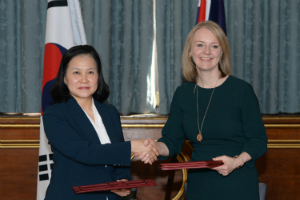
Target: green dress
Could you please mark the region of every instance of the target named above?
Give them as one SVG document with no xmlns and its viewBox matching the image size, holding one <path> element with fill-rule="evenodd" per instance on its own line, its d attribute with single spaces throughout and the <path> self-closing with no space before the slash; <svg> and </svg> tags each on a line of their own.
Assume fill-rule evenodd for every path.
<svg viewBox="0 0 300 200">
<path fill-rule="evenodd" d="M 260 113 L 258 101 L 250 84 L 230 75 L 221 86 L 216 87 L 204 121 L 202 132 L 203 138 L 202 142 L 197 141 L 198 128 L 197 123 L 197 92 L 194 93 L 195 83 L 188 82 L 178 87 L 175 93 L 172 101 L 170 115 L 162 131 L 162 137 L 157 141 L 164 142 L 167 146 L 170 152 L 169 157 L 179 153 L 186 138 L 190 141 L 193 146 L 193 152 L 191 157 L 191 161 L 210 160 L 215 157 L 225 155 L 233 157 L 243 152 L 247 152 L 251 156 L 252 160 L 246 162 L 242 168 L 236 169 L 227 176 L 220 175 L 217 171 L 208 169 L 195 169 L 189 170 L 188 175 L 187 200 L 259 200 L 258 181 L 258 174 L 255 165 L 255 160 L 264 154 L 267 149 L 267 138 L 263 122 Z M 199 122 L 200 126 L 213 89 L 206 89 L 198 86 Z M 165 159 L 168 157 L 160 157 L 159 159 Z"/>
</svg>

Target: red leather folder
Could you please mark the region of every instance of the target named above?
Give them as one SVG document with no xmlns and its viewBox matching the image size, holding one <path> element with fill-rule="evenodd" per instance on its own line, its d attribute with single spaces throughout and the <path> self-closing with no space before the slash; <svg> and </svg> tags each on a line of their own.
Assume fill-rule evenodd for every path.
<svg viewBox="0 0 300 200">
<path fill-rule="evenodd" d="M 193 161 L 195 162 L 190 162 L 172 163 L 162 163 L 161 165 L 161 169 L 164 170 L 169 170 L 186 169 L 209 168 L 214 168 L 223 165 L 223 162 L 221 161 Z"/>
<path fill-rule="evenodd" d="M 75 192 L 76 194 L 81 193 L 91 192 L 102 191 L 117 189 L 125 189 L 132 188 L 143 187 L 156 186 L 156 184 L 152 179 L 148 179 L 146 180 L 128 181 L 124 181 L 116 182 L 118 181 L 104 183 L 98 184 L 89 185 L 79 186 L 73 186 L 72 188 Z"/>
</svg>

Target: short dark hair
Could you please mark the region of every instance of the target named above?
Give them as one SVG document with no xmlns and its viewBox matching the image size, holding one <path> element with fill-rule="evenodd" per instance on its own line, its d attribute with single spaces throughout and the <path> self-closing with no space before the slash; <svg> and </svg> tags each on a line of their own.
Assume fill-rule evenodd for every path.
<svg viewBox="0 0 300 200">
<path fill-rule="evenodd" d="M 93 98 L 97 101 L 101 103 L 105 101 L 108 98 L 109 94 L 109 88 L 107 84 L 105 83 L 102 72 L 102 67 L 100 58 L 98 54 L 94 48 L 92 46 L 88 45 L 78 45 L 80 46 L 75 46 L 66 51 L 62 58 L 57 76 L 52 87 L 51 92 L 51 96 L 53 99 L 55 103 L 59 103 L 69 101 L 67 100 L 71 97 L 67 86 L 64 82 L 64 80 L 68 66 L 69 62 L 75 57 L 79 55 L 88 55 L 92 57 L 95 61 L 97 66 L 97 70 L 99 78 L 98 79 L 98 85 L 97 89 L 93 95 Z"/>
</svg>

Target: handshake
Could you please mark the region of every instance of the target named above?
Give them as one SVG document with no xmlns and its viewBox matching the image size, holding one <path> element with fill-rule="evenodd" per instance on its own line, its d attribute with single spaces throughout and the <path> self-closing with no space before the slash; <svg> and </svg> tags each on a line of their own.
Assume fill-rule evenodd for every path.
<svg viewBox="0 0 300 200">
<path fill-rule="evenodd" d="M 161 155 L 160 148 L 161 145 L 157 142 L 151 139 L 141 139 L 143 140 L 139 140 L 131 141 L 131 151 L 134 155 L 136 158 L 140 160 L 146 164 L 148 163 L 151 164 L 155 162 L 153 161 L 156 161 L 158 156 Z"/>
</svg>

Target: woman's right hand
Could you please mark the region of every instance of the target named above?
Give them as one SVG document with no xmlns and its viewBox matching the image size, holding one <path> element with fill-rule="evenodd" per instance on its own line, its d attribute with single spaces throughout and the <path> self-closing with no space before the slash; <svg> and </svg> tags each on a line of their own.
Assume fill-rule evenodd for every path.
<svg viewBox="0 0 300 200">
<path fill-rule="evenodd" d="M 169 154 L 169 150 L 165 144 L 166 143 L 160 142 L 155 142 L 155 141 L 151 139 L 147 139 L 145 140 L 144 141 L 144 146 L 151 146 L 156 149 L 158 149 L 158 155 L 163 156 L 168 156 Z M 148 155 L 144 153 L 140 154 L 139 153 L 135 153 L 135 156 L 143 162 L 145 163 L 149 162 L 148 159 Z"/>
<path fill-rule="evenodd" d="M 151 139 L 147 139 L 145 140 L 144 141 L 144 145 L 145 147 L 149 147 L 157 150 L 158 151 L 156 155 L 157 156 L 159 156 L 159 147 L 155 141 Z M 144 152 L 140 153 L 139 154 L 138 152 L 134 154 L 137 158 L 146 164 L 151 162 L 149 158 L 149 155 Z M 156 157 L 155 162 L 157 159 Z"/>
<path fill-rule="evenodd" d="M 131 152 L 139 159 L 146 164 L 148 163 L 151 164 L 155 161 L 157 160 L 157 156 L 159 156 L 159 150 L 157 146 L 158 145 L 149 145 L 149 141 L 145 140 L 134 140 L 136 141 L 131 141 Z"/>
</svg>

